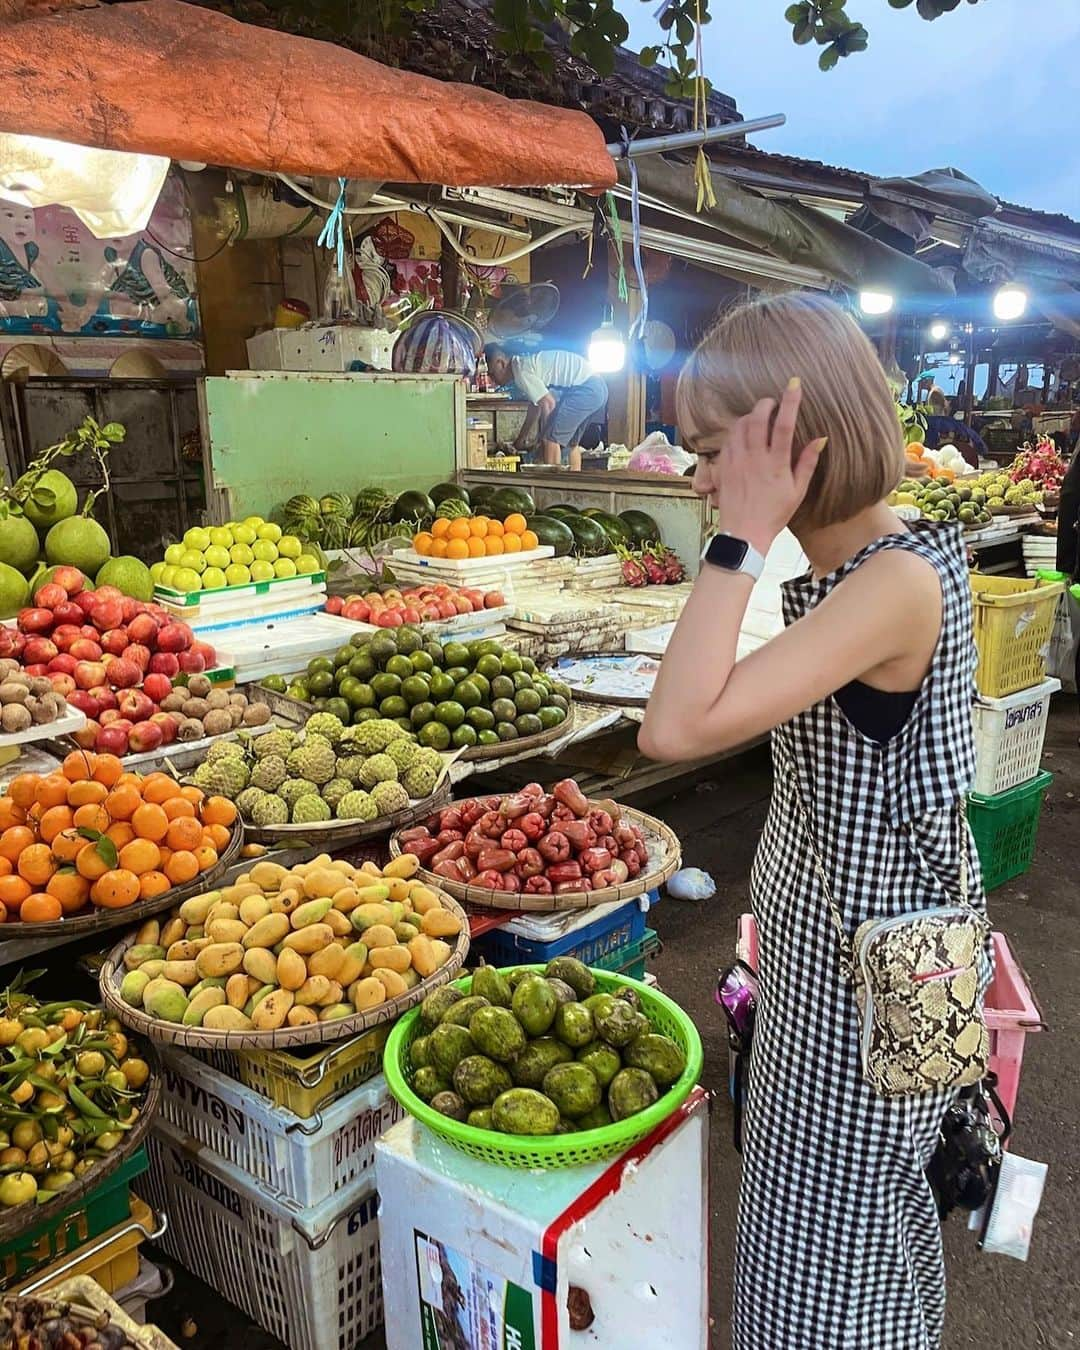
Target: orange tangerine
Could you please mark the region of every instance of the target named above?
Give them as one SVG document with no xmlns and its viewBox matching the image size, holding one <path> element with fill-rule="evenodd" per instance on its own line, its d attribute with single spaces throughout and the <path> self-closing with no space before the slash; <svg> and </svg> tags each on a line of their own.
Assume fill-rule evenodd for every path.
<svg viewBox="0 0 1080 1350">
<path fill-rule="evenodd" d="M 119 868 L 105 872 L 92 886 L 90 896 L 94 903 L 105 908 L 123 908 L 129 906 L 139 898 L 140 890 L 140 882 L 138 877 L 128 869 Z"/>
<path fill-rule="evenodd" d="M 43 843 L 36 843 L 23 850 L 18 859 L 17 868 L 19 875 L 36 887 L 44 887 L 56 869 L 56 864 L 49 846 Z"/>
<path fill-rule="evenodd" d="M 158 845 L 150 840 L 135 838 L 119 850 L 118 859 L 120 867 L 140 876 L 159 867 L 161 855 Z"/>
<path fill-rule="evenodd" d="M 196 808 L 194 803 L 182 796 L 175 796 L 163 803 L 163 808 L 170 821 L 183 817 L 192 818 L 196 817 Z"/>
<path fill-rule="evenodd" d="M 68 804 L 74 807 L 79 807 L 89 804 L 97 805 L 105 801 L 109 794 L 108 788 L 102 783 L 90 779 L 72 782 L 67 794 Z"/>
<path fill-rule="evenodd" d="M 145 802 L 162 805 L 166 801 L 179 794 L 179 785 L 176 780 L 169 775 L 161 772 L 154 772 L 147 776 L 142 782 L 142 795 Z"/>
<path fill-rule="evenodd" d="M 469 557 L 469 546 L 465 539 L 459 537 L 455 537 L 450 540 L 447 547 L 446 554 L 447 558 L 460 560 Z"/>
<path fill-rule="evenodd" d="M 461 540 L 468 539 L 471 532 L 469 519 L 465 518 L 452 519 L 448 533 L 448 537 L 452 540 Z"/>
<path fill-rule="evenodd" d="M 133 786 L 141 790 L 142 778 L 138 773 L 128 770 L 124 770 L 120 775 L 113 786 L 117 787 L 126 786 Z"/>
<path fill-rule="evenodd" d="M 488 528 L 488 535 L 494 535 L 500 537 L 505 533 L 503 522 L 495 518 L 490 518 Z"/>
<path fill-rule="evenodd" d="M 24 825 L 14 825 L 5 829 L 0 836 L 0 854 L 16 864 L 22 852 L 36 842 L 36 837 L 33 830 Z"/>
<path fill-rule="evenodd" d="M 201 845 L 193 850 L 199 872 L 204 872 L 213 866 L 218 862 L 218 853 L 212 846 Z"/>
<path fill-rule="evenodd" d="M 9 796 L 5 796 L 0 799 L 0 830 L 4 830 L 12 826 L 24 824 L 27 812 L 15 804 Z"/>
<path fill-rule="evenodd" d="M 66 756 L 61 767 L 64 776 L 71 782 L 92 778 L 96 767 L 97 757 L 93 752 L 83 749 L 79 749 L 71 752 Z"/>
<path fill-rule="evenodd" d="M 518 513 L 512 513 L 504 519 L 504 529 L 507 534 L 512 533 L 518 535 L 523 534 L 527 527 L 527 523 L 525 517 Z"/>
<path fill-rule="evenodd" d="M 162 807 L 154 803 L 146 802 L 137 809 L 132 818 L 132 825 L 138 837 L 159 843 L 165 839 L 170 823 Z"/>
<path fill-rule="evenodd" d="M 76 857 L 75 866 L 79 875 L 91 881 L 95 881 L 110 870 L 110 864 L 99 850 L 98 846 L 94 843 L 87 841 Z"/>
<path fill-rule="evenodd" d="M 164 865 L 165 875 L 175 884 L 181 884 L 195 878 L 200 870 L 198 861 L 194 853 L 188 850 L 174 851 Z"/>
<path fill-rule="evenodd" d="M 520 535 L 516 533 L 507 531 L 503 539 L 504 553 L 516 553 L 522 551 L 522 540 Z"/>
<path fill-rule="evenodd" d="M 504 538 L 494 534 L 489 534 L 485 540 L 485 551 L 487 556 L 492 556 L 504 554 Z"/>
<path fill-rule="evenodd" d="M 0 857 L 0 877 L 11 875 L 14 871 L 14 866 L 10 860 L 4 857 Z"/>
<path fill-rule="evenodd" d="M 50 844 L 59 833 L 72 827 L 73 823 L 73 813 L 69 806 L 57 806 L 46 809 L 42 814 L 38 823 L 38 832 L 41 838 L 46 844 Z"/>
<path fill-rule="evenodd" d="M 103 806 L 89 803 L 78 807 L 74 813 L 74 824 L 76 828 L 93 830 L 103 833 L 111 823 L 108 814 Z"/>
<path fill-rule="evenodd" d="M 531 530 L 526 530 L 521 537 L 521 541 L 522 551 L 530 551 L 539 547 L 539 540 L 537 535 Z"/>
<path fill-rule="evenodd" d="M 450 532 L 451 523 L 449 519 L 443 518 L 438 518 L 434 520 L 431 533 L 435 540 L 445 537 Z"/>
<path fill-rule="evenodd" d="M 62 773 L 52 773 L 41 779 L 37 793 L 37 802 L 46 808 L 58 805 L 67 804 L 67 793 L 71 782 Z"/>
<path fill-rule="evenodd" d="M 163 872 L 155 870 L 145 873 L 139 878 L 140 886 L 140 898 L 147 899 L 158 896 L 171 889 L 172 884 L 167 876 Z"/>
<path fill-rule="evenodd" d="M 238 813 L 235 805 L 230 799 L 220 796 L 210 796 L 205 802 L 202 813 L 204 824 L 230 826 L 235 822 Z"/>
<path fill-rule="evenodd" d="M 31 894 L 33 889 L 22 877 L 15 875 L 11 875 L 0 878 L 0 901 L 9 911 L 17 911 L 24 900 Z"/>
<path fill-rule="evenodd" d="M 161 857 L 160 867 L 163 871 L 174 851 L 164 843 L 159 845 Z"/>
<path fill-rule="evenodd" d="M 60 862 L 73 862 L 86 846 L 88 841 L 73 828 L 69 828 L 54 837 L 51 842 L 52 855 Z"/>
<path fill-rule="evenodd" d="M 489 530 L 490 520 L 485 516 L 478 516 L 473 518 L 469 521 L 470 533 L 473 537 L 481 538 L 485 538 Z"/>
<path fill-rule="evenodd" d="M 24 922 L 48 922 L 57 920 L 63 917 L 63 907 L 61 901 L 54 895 L 45 892 L 31 893 L 22 903 L 19 909 L 19 917 Z"/>
<path fill-rule="evenodd" d="M 437 537 L 433 539 L 430 556 L 437 558 L 442 558 L 447 556 L 447 551 L 448 541 L 442 537 Z"/>
<path fill-rule="evenodd" d="M 135 832 L 128 821 L 119 821 L 109 826 L 104 834 L 113 842 L 118 850 L 135 838 Z"/>
<path fill-rule="evenodd" d="M 174 850 L 192 850 L 200 845 L 202 841 L 202 823 L 192 818 L 179 817 L 170 823 L 166 836 L 167 846 Z"/>
<path fill-rule="evenodd" d="M 434 536 L 428 532 L 421 532 L 414 536 L 413 543 L 413 548 L 416 553 L 421 556 L 429 556 Z"/>
<path fill-rule="evenodd" d="M 110 753 L 97 753 L 97 760 L 93 774 L 94 780 L 109 788 L 115 785 L 124 771 L 122 762 L 119 757 Z"/>
<path fill-rule="evenodd" d="M 7 794 L 17 806 L 25 809 L 31 806 L 37 799 L 37 793 L 41 783 L 41 776 L 34 773 L 22 773 L 13 778 L 7 789 Z"/>
<path fill-rule="evenodd" d="M 179 796 L 197 806 L 204 800 L 206 793 L 200 788 L 194 785 L 184 785 L 179 790 Z"/>
<path fill-rule="evenodd" d="M 470 557 L 484 557 L 486 552 L 484 538 L 475 535 L 468 540 L 468 549 Z"/>
<path fill-rule="evenodd" d="M 130 785 L 123 785 L 117 784 L 108 794 L 103 804 L 108 813 L 113 821 L 125 821 L 130 819 L 136 810 L 142 803 L 142 798 L 137 788 Z"/>
<path fill-rule="evenodd" d="M 75 913 L 84 907 L 90 895 L 90 882 L 71 868 L 64 868 L 54 873 L 46 887 L 46 892 L 58 899 L 65 914 Z"/>
<path fill-rule="evenodd" d="M 204 841 L 216 850 L 220 854 L 228 845 L 231 839 L 231 833 L 225 825 L 219 824 L 204 826 Z"/>
</svg>

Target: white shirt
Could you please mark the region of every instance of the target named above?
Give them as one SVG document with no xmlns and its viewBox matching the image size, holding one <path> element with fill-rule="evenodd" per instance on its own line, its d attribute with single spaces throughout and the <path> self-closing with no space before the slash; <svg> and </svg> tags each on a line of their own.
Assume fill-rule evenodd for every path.
<svg viewBox="0 0 1080 1350">
<path fill-rule="evenodd" d="M 594 373 L 588 361 L 577 353 L 560 350 L 543 350 L 534 354 L 512 358 L 511 363 L 514 384 L 532 404 L 536 404 L 549 393 L 551 387 L 564 389 L 584 384 Z"/>
</svg>

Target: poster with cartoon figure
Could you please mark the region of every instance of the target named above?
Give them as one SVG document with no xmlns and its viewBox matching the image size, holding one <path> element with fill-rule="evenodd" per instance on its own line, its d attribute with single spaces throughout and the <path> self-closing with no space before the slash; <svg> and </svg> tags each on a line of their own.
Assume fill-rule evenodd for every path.
<svg viewBox="0 0 1080 1350">
<path fill-rule="evenodd" d="M 196 284 L 191 225 L 180 182 L 168 178 L 145 233 L 119 238 L 97 240 L 69 209 L 53 206 L 34 209 L 0 200 L 0 336 L 71 336 L 155 338 L 195 338 L 199 332 Z"/>
</svg>

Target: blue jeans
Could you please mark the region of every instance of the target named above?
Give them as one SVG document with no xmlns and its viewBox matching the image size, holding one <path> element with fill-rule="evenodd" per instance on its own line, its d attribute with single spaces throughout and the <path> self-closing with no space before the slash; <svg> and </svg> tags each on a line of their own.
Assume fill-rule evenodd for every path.
<svg viewBox="0 0 1080 1350">
<path fill-rule="evenodd" d="M 606 405 L 608 398 L 608 389 L 604 380 L 597 376 L 592 376 L 582 384 L 558 392 L 558 401 L 544 432 L 544 439 L 558 443 L 562 451 L 563 463 L 567 462 L 569 449 L 577 444 L 581 435 L 590 422 L 597 420 L 597 415 Z"/>
</svg>

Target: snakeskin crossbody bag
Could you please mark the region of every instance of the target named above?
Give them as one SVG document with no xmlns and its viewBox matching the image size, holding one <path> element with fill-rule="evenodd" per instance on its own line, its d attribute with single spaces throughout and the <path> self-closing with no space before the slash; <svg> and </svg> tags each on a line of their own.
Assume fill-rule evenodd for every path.
<svg viewBox="0 0 1080 1350">
<path fill-rule="evenodd" d="M 967 843 L 961 834 L 960 903 L 913 910 L 886 918 L 868 919 L 859 926 L 853 938 L 846 931 L 813 836 L 793 761 L 790 773 L 803 826 L 838 940 L 844 973 L 853 983 L 860 1025 L 860 1052 L 863 1078 L 883 1098 L 897 1098 L 975 1084 L 983 1078 L 989 1061 L 989 1044 L 983 1009 L 983 996 L 989 973 L 986 943 L 990 930 L 987 920 L 969 904 Z"/>
</svg>

